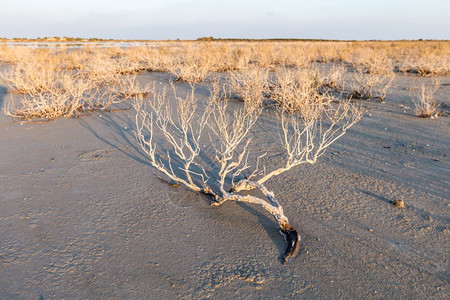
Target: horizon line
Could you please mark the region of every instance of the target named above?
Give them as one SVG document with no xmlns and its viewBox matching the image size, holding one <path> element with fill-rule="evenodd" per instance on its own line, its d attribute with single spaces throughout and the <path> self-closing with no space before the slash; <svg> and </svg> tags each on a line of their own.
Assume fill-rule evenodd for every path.
<svg viewBox="0 0 450 300">
<path fill-rule="evenodd" d="M 405 41 L 437 41 L 441 42 L 450 41 L 449 39 L 429 39 L 425 38 L 413 39 L 328 39 L 320 38 L 316 39 L 312 38 L 225 38 L 205 37 L 201 37 L 194 39 L 127 39 L 105 38 L 89 38 L 58 36 L 54 36 L 52 37 L 38 37 L 34 38 L 18 37 L 10 38 L 4 37 L 0 37 L 0 41 L 41 41 L 64 42 L 72 42 L 70 41 L 78 42 L 93 41 L 116 42 L 170 42 L 184 42 L 219 41 L 317 41 L 346 42 L 357 42 L 380 41 L 384 42 Z"/>
</svg>

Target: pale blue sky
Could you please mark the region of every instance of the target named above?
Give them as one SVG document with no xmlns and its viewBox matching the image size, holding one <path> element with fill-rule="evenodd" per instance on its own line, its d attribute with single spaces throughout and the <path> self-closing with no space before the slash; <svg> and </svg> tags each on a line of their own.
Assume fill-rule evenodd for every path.
<svg viewBox="0 0 450 300">
<path fill-rule="evenodd" d="M 25 37 L 29 38 L 51 36 L 89 37 L 127 39 L 193 39 L 204 36 L 246 38 L 306 38 L 331 39 L 450 39 L 450 0 L 341 0 L 226 0 L 170 0 L 164 1 L 140 0 L 0 0 L 0 37 Z"/>
</svg>

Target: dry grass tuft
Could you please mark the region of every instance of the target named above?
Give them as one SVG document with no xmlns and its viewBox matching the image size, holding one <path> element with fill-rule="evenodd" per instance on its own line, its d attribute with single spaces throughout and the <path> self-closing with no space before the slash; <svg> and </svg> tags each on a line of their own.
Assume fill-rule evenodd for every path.
<svg viewBox="0 0 450 300">
<path fill-rule="evenodd" d="M 417 116 L 424 118 L 429 118 L 433 119 L 438 117 L 440 113 L 439 108 L 434 98 L 434 93 L 439 89 L 440 85 L 439 80 L 434 80 L 431 84 L 425 85 L 427 84 L 422 84 L 420 88 L 413 93 L 413 101 L 415 108 L 414 110 Z"/>
<path fill-rule="evenodd" d="M 258 106 L 262 104 L 264 95 L 268 90 L 268 69 L 255 68 L 251 68 L 240 72 L 231 72 L 230 77 L 229 84 L 231 88 L 231 91 L 237 94 L 237 97 L 245 103 L 251 106 Z"/>
<path fill-rule="evenodd" d="M 315 68 L 318 73 L 321 83 L 322 87 L 336 91 L 343 91 L 345 83 L 345 76 L 347 72 L 346 67 L 340 64 L 333 63 L 331 66 L 324 69 Z"/>
<path fill-rule="evenodd" d="M 86 47 L 79 49 L 67 49 L 63 47 L 51 49 L 32 49 L 25 47 L 0 46 L 0 63 L 5 64 L 2 76 L 19 102 L 8 104 L 10 115 L 17 115 L 11 110 L 24 111 L 23 116 L 34 116 L 32 109 L 49 116 L 71 114 L 69 107 L 65 113 L 50 113 L 51 109 L 43 108 L 55 104 L 55 112 L 63 112 L 62 105 L 71 106 L 66 101 L 73 101 L 73 106 L 86 109 L 98 109 L 114 102 L 139 95 L 147 96 L 147 87 L 138 86 L 134 75 L 154 71 L 171 72 L 178 80 L 197 84 L 216 72 L 231 72 L 229 84 L 233 92 L 246 103 L 260 104 L 268 96 L 279 105 L 294 111 L 301 110 L 304 103 L 320 101 L 329 94 L 344 93 L 346 86 L 350 85 L 349 98 L 385 100 L 393 81 L 395 72 L 425 76 L 434 76 L 450 74 L 450 41 L 352 42 L 262 41 L 255 42 L 229 41 L 198 41 L 180 43 L 166 42 L 153 43 L 147 46 L 124 48 L 115 47 L 105 48 Z M 417 114 L 425 117 L 438 115 L 438 107 L 432 98 L 432 88 L 424 86 L 415 98 Z M 75 92 L 75 87 L 81 91 Z M 100 99 L 94 101 L 92 97 Z"/>
<path fill-rule="evenodd" d="M 378 99 L 382 102 L 384 101 L 387 95 L 395 77 L 395 74 L 392 72 L 385 74 L 381 74 L 365 73 L 362 69 L 358 69 L 350 75 L 350 83 L 352 91 L 350 95 L 352 99 Z"/>
<path fill-rule="evenodd" d="M 405 208 L 405 205 L 403 200 L 401 199 L 395 199 L 397 200 L 393 200 L 392 203 L 395 207 L 401 208 Z"/>
<path fill-rule="evenodd" d="M 138 94 L 145 95 L 147 87 L 140 86 L 136 81 L 136 76 L 125 76 L 121 75 L 126 69 L 122 63 L 118 63 L 108 56 L 96 52 L 64 53 L 39 49 L 29 53 L 29 56 L 22 57 L 20 61 L 10 66 L 1 75 L 9 87 L 12 93 L 6 102 L 4 109 L 5 114 L 22 119 L 33 119 L 38 118 L 53 119 L 59 117 L 75 116 L 79 113 L 95 110 L 103 110 L 111 105 L 122 101 Z"/>
<path fill-rule="evenodd" d="M 320 91 L 322 84 L 317 72 L 309 70 L 305 70 L 282 68 L 278 68 L 275 73 L 275 79 L 271 84 L 272 89 L 270 97 L 276 101 L 278 105 L 291 112 L 298 111 L 302 112 L 312 108 L 318 103 L 330 102 L 331 98 L 329 98 L 327 93 L 323 93 Z"/>
</svg>

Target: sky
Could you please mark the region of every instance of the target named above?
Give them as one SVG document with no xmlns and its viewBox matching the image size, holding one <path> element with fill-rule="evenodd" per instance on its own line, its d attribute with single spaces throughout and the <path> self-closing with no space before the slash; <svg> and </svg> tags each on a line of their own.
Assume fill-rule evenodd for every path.
<svg viewBox="0 0 450 300">
<path fill-rule="evenodd" d="M 216 38 L 295 38 L 318 39 L 362 40 L 379 39 L 383 40 L 402 39 L 450 39 L 450 0 L 280 0 L 167 0 L 161 1 L 147 0 L 0 0 L 0 37 L 13 38 L 31 38 L 60 36 L 89 38 L 122 39 L 148 39 L 155 40 L 180 39 L 193 39 L 212 36 Z"/>
</svg>

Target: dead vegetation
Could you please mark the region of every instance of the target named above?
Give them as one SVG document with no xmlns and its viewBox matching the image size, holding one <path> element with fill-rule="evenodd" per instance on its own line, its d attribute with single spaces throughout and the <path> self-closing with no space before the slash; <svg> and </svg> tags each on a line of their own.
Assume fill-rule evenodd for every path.
<svg viewBox="0 0 450 300">
<path fill-rule="evenodd" d="M 401 199 L 396 199 L 392 201 L 392 204 L 396 207 L 401 208 L 405 208 L 405 204 L 403 200 Z"/>
<path fill-rule="evenodd" d="M 339 92 L 345 90 L 345 76 L 347 72 L 346 67 L 340 64 L 332 64 L 331 67 L 325 68 L 315 68 L 316 72 L 318 72 L 318 76 L 322 86 L 323 87 Z"/>
<path fill-rule="evenodd" d="M 311 99 L 304 97 L 298 100 L 296 110 L 292 109 L 291 103 L 280 97 L 278 111 L 280 126 L 280 145 L 284 150 L 285 164 L 268 171 L 261 163 L 265 153 L 255 154 L 250 152 L 252 140 L 250 132 L 257 122 L 262 108 L 261 91 L 259 87 L 248 93 L 247 84 L 243 84 L 245 98 L 243 107 L 232 111 L 228 107 L 229 99 L 223 97 L 230 94 L 227 85 L 220 86 L 215 80 L 211 89 L 211 95 L 208 103 L 199 103 L 195 96 L 193 84 L 186 96 L 180 98 L 173 85 L 175 103 L 171 103 L 166 91 L 158 92 L 153 89 L 149 98 L 136 97 L 134 104 L 136 112 L 136 137 L 143 150 L 148 156 L 153 167 L 166 175 L 169 179 L 194 191 L 211 196 L 211 205 L 221 205 L 231 200 L 256 204 L 260 205 L 274 217 L 288 241 L 288 247 L 282 258 L 282 263 L 286 262 L 287 257 L 292 256 L 298 248 L 299 236 L 288 220 L 281 205 L 273 193 L 265 185 L 270 179 L 304 163 L 314 164 L 330 145 L 338 139 L 361 118 L 361 110 L 349 101 L 342 101 L 338 104 L 332 103 L 326 97 Z M 249 72 L 248 80 L 253 83 L 265 78 L 263 73 Z M 214 152 L 214 164 L 205 162 L 205 150 Z M 258 189 L 265 198 L 250 195 L 242 191 Z M 202 143 L 209 140 L 208 146 Z M 164 142 L 158 141 L 162 137 Z"/>
<path fill-rule="evenodd" d="M 136 95 L 146 93 L 146 87 L 139 86 L 134 75 L 125 76 L 121 75 L 124 69 L 122 65 L 117 65 L 96 54 L 89 56 L 85 54 L 81 55 L 68 55 L 71 59 L 67 63 L 59 53 L 50 53 L 41 51 L 35 56 L 26 56 L 19 62 L 10 66 L 1 75 L 2 79 L 8 84 L 11 94 L 4 106 L 4 113 L 10 116 L 22 119 L 51 119 L 62 117 L 76 116 L 80 113 L 96 110 L 103 110 L 114 104 Z"/>
<path fill-rule="evenodd" d="M 268 73 L 269 69 L 255 68 L 251 68 L 244 71 L 236 72 L 232 72 L 230 75 L 229 84 L 233 93 L 242 101 L 251 106 L 258 106 L 262 104 L 265 93 L 269 90 Z"/>
<path fill-rule="evenodd" d="M 350 99 L 378 99 L 384 102 L 397 72 L 422 76 L 447 75 L 450 71 L 450 43 L 435 41 L 414 42 L 410 41 L 388 42 L 225 42 L 205 41 L 178 43 L 160 42 L 147 46 L 123 48 L 118 47 L 100 48 L 86 47 L 78 49 L 54 48 L 56 49 L 13 47 L 5 44 L 0 47 L 0 61 L 4 64 L 1 76 L 8 85 L 11 93 L 20 94 L 5 102 L 6 114 L 23 118 L 68 116 L 77 110 L 85 111 L 105 108 L 125 98 L 147 94 L 146 88 L 137 84 L 136 75 L 155 71 L 172 73 L 178 82 L 197 83 L 213 78 L 219 72 L 229 72 L 231 92 L 245 102 L 263 102 L 268 99 L 291 110 L 299 110 L 307 98 L 313 102 L 332 93 L 346 94 Z M 437 116 L 437 105 L 433 101 L 431 88 L 423 87 L 420 95 L 415 96 L 416 114 L 423 116 Z"/>
<path fill-rule="evenodd" d="M 77 116 L 81 113 L 96 110 L 106 110 L 114 104 L 132 97 L 136 115 L 136 138 L 143 151 L 147 154 L 151 165 L 178 186 L 182 185 L 190 190 L 210 196 L 212 205 L 221 205 L 231 200 L 256 204 L 261 206 L 274 217 L 288 241 L 288 246 L 282 258 L 283 262 L 298 249 L 299 235 L 291 225 L 274 193 L 266 187 L 274 177 L 289 171 L 302 164 L 314 164 L 332 144 L 344 135 L 348 129 L 360 120 L 362 113 L 355 99 L 377 99 L 385 101 L 396 72 L 426 76 L 450 74 L 449 55 L 450 43 L 446 42 L 236 42 L 161 43 L 149 47 L 60 49 L 34 49 L 4 46 L 0 50 L 0 61 L 5 65 L 1 77 L 8 85 L 11 93 L 4 106 L 5 114 L 22 119 L 53 119 L 59 117 Z M 264 164 L 265 153 L 258 153 L 252 145 L 252 136 L 263 108 L 270 109 L 278 122 L 279 148 L 284 159 L 281 165 L 270 168 Z M 171 90 L 167 91 L 140 85 L 136 76 L 154 71 L 171 73 L 176 79 L 190 84 L 190 91 L 181 97 L 175 83 L 171 83 Z M 432 85 L 423 85 L 414 96 L 417 116 L 434 118 L 440 114 L 433 96 L 439 85 L 436 80 Z M 209 102 L 200 102 L 195 93 L 195 84 L 201 83 L 211 89 Z M 230 108 L 230 102 L 237 99 L 244 103 L 239 108 Z M 248 194 L 248 190 L 258 190 L 261 195 Z"/>
<path fill-rule="evenodd" d="M 435 80 L 428 84 L 422 84 L 420 88 L 413 91 L 413 102 L 415 107 L 414 111 L 417 116 L 424 118 L 429 118 L 433 119 L 438 117 L 440 113 L 439 107 L 434 98 L 435 92 L 439 89 L 440 85 L 439 80 Z"/>
<path fill-rule="evenodd" d="M 387 74 L 382 74 L 364 73 L 364 70 L 358 69 L 349 75 L 349 79 L 352 92 L 350 93 L 350 97 L 354 99 L 378 99 L 382 102 L 385 101 L 387 95 L 390 88 L 395 77 L 395 73 L 391 72 Z"/>
<path fill-rule="evenodd" d="M 320 93 L 321 83 L 315 71 L 281 68 L 276 70 L 275 75 L 275 79 L 272 83 L 272 90 L 270 97 L 275 100 L 280 107 L 287 111 L 301 111 L 310 107 L 316 104 L 331 101 L 331 98 L 328 94 Z"/>
</svg>

